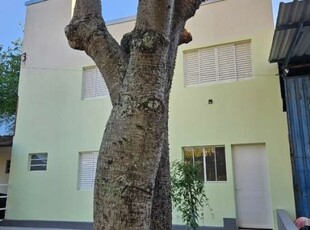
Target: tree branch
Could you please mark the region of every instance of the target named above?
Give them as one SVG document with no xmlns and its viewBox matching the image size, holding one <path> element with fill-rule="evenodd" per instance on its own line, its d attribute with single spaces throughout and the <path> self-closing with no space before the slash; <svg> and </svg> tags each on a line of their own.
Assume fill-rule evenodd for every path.
<svg viewBox="0 0 310 230">
<path fill-rule="evenodd" d="M 201 3 L 205 1 L 206 0 L 174 0 L 176 1 L 175 6 L 176 7 L 175 11 L 177 15 L 185 20 L 187 20 L 193 16 L 198 8 L 200 7 Z"/>
<path fill-rule="evenodd" d="M 93 59 L 103 76 L 109 90 L 112 103 L 114 104 L 117 100 L 122 81 L 126 71 L 127 61 L 126 55 L 117 42 L 108 31 L 101 13 L 101 0 L 77 0 L 76 3 L 73 16 L 69 25 L 64 29 L 70 46 L 74 49 L 83 50 Z"/>
<path fill-rule="evenodd" d="M 192 36 L 190 32 L 189 32 L 184 28 L 180 37 L 179 41 L 179 45 L 184 44 L 186 44 L 192 41 Z"/>
<path fill-rule="evenodd" d="M 176 0 L 140 0 L 139 2 L 137 18 L 136 29 L 141 30 L 151 30 L 157 33 L 164 35 L 168 35 L 169 31 L 174 8 L 174 1 Z"/>
</svg>

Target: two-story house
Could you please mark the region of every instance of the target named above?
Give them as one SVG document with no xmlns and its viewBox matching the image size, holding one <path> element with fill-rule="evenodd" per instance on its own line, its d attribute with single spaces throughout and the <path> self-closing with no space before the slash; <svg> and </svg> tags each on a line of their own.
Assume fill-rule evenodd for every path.
<svg viewBox="0 0 310 230">
<path fill-rule="evenodd" d="M 188 21 L 186 28 L 192 33 L 193 40 L 190 44 L 180 46 L 174 76 L 170 106 L 169 135 L 171 160 L 191 160 L 201 165 L 209 202 L 213 212 L 212 216 L 207 206 L 204 211 L 199 225 L 228 230 L 228 224 L 234 222 L 238 227 L 271 229 L 276 227 L 275 209 L 281 208 L 286 210 L 294 217 L 294 199 L 291 172 L 286 114 L 282 112 L 282 103 L 276 65 L 267 63 L 273 33 L 272 0 L 210 0 L 201 5 L 195 16 Z M 108 93 L 103 80 L 91 59 L 83 52 L 72 50 L 67 43 L 64 33 L 64 28 L 70 21 L 75 0 L 31 0 L 26 3 L 27 10 L 23 48 L 25 58 L 22 64 L 19 89 L 19 104 L 16 131 L 12 152 L 6 219 L 21 224 L 30 223 L 45 224 L 78 223 L 80 227 L 92 221 L 93 184 L 97 155 L 101 139 L 111 108 Z M 134 16 L 108 22 L 108 29 L 119 42 L 123 34 L 132 30 L 135 23 Z M 173 225 L 184 225 L 180 213 L 173 211 Z"/>
</svg>

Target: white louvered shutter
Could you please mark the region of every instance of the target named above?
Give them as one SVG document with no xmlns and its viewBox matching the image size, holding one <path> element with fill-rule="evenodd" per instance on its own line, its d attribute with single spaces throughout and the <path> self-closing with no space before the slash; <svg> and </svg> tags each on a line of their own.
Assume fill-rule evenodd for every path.
<svg viewBox="0 0 310 230">
<path fill-rule="evenodd" d="M 79 166 L 79 184 L 78 188 L 82 190 L 85 189 L 92 189 L 94 186 L 94 181 L 95 177 L 96 169 L 97 162 L 98 152 L 87 152 L 83 153 L 80 153 Z"/>
<path fill-rule="evenodd" d="M 185 82 L 185 86 L 189 86 L 194 85 L 225 81 L 236 81 L 242 79 L 249 78 L 253 76 L 252 70 L 251 47 L 251 41 L 245 41 L 247 42 L 234 43 L 205 48 L 194 51 L 188 52 L 184 54 L 184 62 Z"/>
<path fill-rule="evenodd" d="M 215 53 L 215 49 L 213 47 L 209 48 L 202 49 L 199 51 L 200 67 L 200 83 L 208 83 L 217 81 L 216 64 Z"/>
<path fill-rule="evenodd" d="M 96 66 L 96 73 L 95 80 L 96 84 L 95 85 L 96 97 L 99 97 L 108 96 L 108 90 L 104 80 L 98 68 Z"/>
<path fill-rule="evenodd" d="M 251 47 L 251 43 L 249 42 L 245 42 L 243 43 L 238 43 L 235 45 L 236 59 L 236 66 L 238 80 L 239 79 L 249 78 L 253 76 L 252 70 L 252 66 Z"/>
<path fill-rule="evenodd" d="M 94 67 L 88 67 L 83 69 L 83 78 L 82 97 L 83 99 L 99 97 L 107 96 L 109 95 L 107 87 L 103 78 L 99 70 L 96 66 L 92 66 Z"/>
<path fill-rule="evenodd" d="M 234 44 L 230 44 L 226 45 L 218 46 L 217 50 L 218 56 L 218 65 L 219 81 L 223 81 L 236 79 L 236 74 L 235 59 Z"/>
<path fill-rule="evenodd" d="M 195 52 L 191 52 L 185 53 L 184 58 L 184 62 L 185 80 L 185 86 L 196 85 L 200 83 L 199 77 L 200 79 L 199 66 L 199 60 L 198 51 L 193 51 Z"/>
<path fill-rule="evenodd" d="M 84 68 L 83 71 L 83 87 L 82 98 L 90 98 L 95 97 L 95 78 L 96 72 L 95 68 Z"/>
</svg>

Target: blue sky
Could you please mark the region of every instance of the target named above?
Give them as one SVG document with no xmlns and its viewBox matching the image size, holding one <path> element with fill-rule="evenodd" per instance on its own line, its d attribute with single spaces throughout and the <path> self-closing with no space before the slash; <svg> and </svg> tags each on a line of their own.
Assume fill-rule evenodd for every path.
<svg viewBox="0 0 310 230">
<path fill-rule="evenodd" d="M 1 0 L 0 7 L 0 44 L 7 46 L 14 40 L 19 37 L 23 37 L 23 26 L 25 18 L 25 11 L 24 0 Z M 137 1 L 139 0 L 102 0 L 103 10 L 103 14 L 106 20 L 110 20 L 122 17 L 134 15 L 136 13 Z M 277 7 L 281 0 L 273 0 L 274 8 L 274 12 L 277 12 Z M 284 0 L 284 2 L 288 2 L 290 0 Z"/>
<path fill-rule="evenodd" d="M 25 0 L 1 0 L 0 7 L 0 45 L 9 46 L 11 42 L 17 39 L 23 37 L 23 28 L 25 17 Z M 136 11 L 137 5 L 138 0 L 102 0 L 103 11 L 103 15 L 106 20 L 112 20 L 117 18 L 135 15 Z M 279 2 L 288 2 L 292 0 L 273 0 L 273 6 L 274 15 L 277 14 Z M 0 127 L 0 135 L 4 135 L 4 131 L 3 127 Z"/>
<path fill-rule="evenodd" d="M 26 0 L 1 0 L 0 7 L 0 44 L 7 46 L 14 40 L 19 37 L 23 37 L 23 28 L 25 17 L 25 11 L 26 9 L 25 4 Z M 103 10 L 103 14 L 106 20 L 110 20 L 122 17 L 129 16 L 137 14 L 136 13 L 137 4 L 138 0 L 103 0 L 102 2 Z"/>
</svg>

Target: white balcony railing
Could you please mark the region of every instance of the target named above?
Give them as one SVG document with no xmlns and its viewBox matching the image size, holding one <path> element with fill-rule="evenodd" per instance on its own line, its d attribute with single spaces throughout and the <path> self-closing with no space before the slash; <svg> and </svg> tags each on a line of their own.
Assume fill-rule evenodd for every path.
<svg viewBox="0 0 310 230">
<path fill-rule="evenodd" d="M 7 195 L 8 184 L 0 184 L 0 220 L 3 220 L 5 215 L 6 205 L 6 201 L 8 196 Z"/>
</svg>

